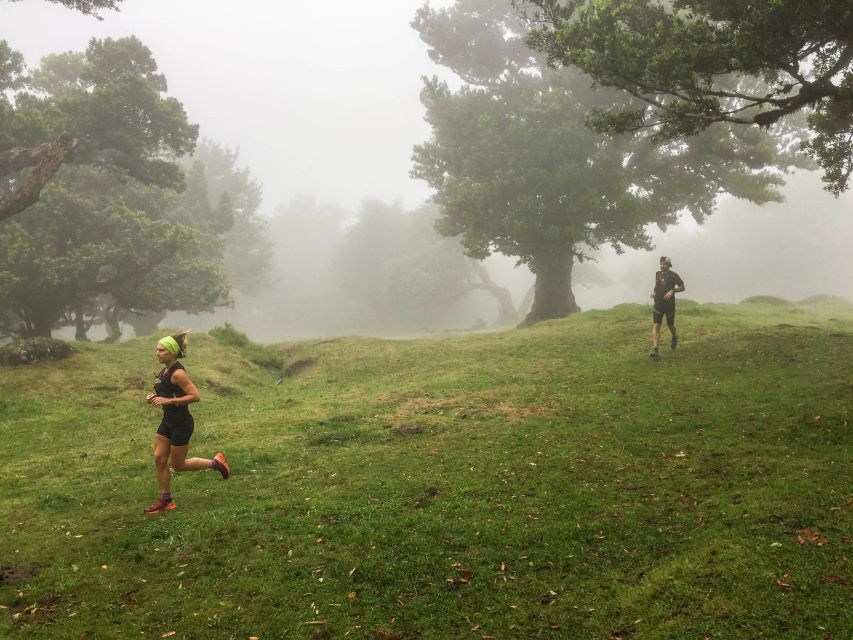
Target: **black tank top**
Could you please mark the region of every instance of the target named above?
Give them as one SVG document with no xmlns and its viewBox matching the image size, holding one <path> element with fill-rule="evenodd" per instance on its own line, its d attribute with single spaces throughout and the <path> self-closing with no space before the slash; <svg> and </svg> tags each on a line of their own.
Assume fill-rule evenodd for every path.
<svg viewBox="0 0 853 640">
<path fill-rule="evenodd" d="M 179 385 L 175 384 L 171 381 L 172 374 L 179 369 L 186 370 L 180 362 L 177 362 L 169 368 L 162 371 L 158 376 L 154 385 L 155 393 L 159 396 L 169 398 L 181 397 L 186 395 Z M 188 405 L 162 405 L 163 410 L 165 415 L 171 417 L 177 417 L 189 415 L 189 410 Z"/>
</svg>

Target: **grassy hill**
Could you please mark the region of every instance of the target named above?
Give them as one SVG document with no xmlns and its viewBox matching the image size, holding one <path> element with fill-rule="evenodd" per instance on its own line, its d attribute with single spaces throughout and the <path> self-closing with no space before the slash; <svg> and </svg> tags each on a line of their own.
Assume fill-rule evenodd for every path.
<svg viewBox="0 0 853 640">
<path fill-rule="evenodd" d="M 186 365 L 201 394 L 190 453 L 207 457 L 225 450 L 235 472 L 228 483 L 208 471 L 177 475 L 172 484 L 178 509 L 155 517 L 141 513 L 157 497 L 150 442 L 160 414 L 143 401 L 157 370 L 153 337 L 113 345 L 79 344 L 67 361 L 0 367 L 0 430 L 4 454 L 0 476 L 0 637 L 36 639 L 139 638 L 456 639 L 841 638 L 853 636 L 851 549 L 851 405 L 853 308 L 820 298 L 803 305 L 764 296 L 734 306 L 679 302 L 680 348 L 653 361 L 647 358 L 651 308 L 633 304 L 587 313 L 524 330 L 397 341 L 351 338 L 274 345 L 286 373 L 264 370 L 209 335 L 193 335 Z"/>
</svg>

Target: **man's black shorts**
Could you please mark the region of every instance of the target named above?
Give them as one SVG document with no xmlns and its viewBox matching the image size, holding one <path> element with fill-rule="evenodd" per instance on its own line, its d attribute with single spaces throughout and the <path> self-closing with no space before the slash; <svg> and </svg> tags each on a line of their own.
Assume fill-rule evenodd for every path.
<svg viewBox="0 0 853 640">
<path fill-rule="evenodd" d="M 159 426 L 156 433 L 169 439 L 172 446 L 187 446 L 194 429 L 194 421 L 192 415 L 188 415 L 177 420 L 164 417 Z"/>
<path fill-rule="evenodd" d="M 667 326 L 674 326 L 675 312 L 675 304 L 661 307 L 655 305 L 653 309 L 653 324 L 661 324 L 664 315 L 666 316 Z"/>
</svg>

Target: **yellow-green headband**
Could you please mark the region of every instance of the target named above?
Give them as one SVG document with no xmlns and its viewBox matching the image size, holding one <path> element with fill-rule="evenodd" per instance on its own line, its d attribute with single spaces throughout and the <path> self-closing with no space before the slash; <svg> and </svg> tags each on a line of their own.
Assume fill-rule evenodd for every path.
<svg viewBox="0 0 853 640">
<path fill-rule="evenodd" d="M 172 336 L 167 336 L 159 340 L 159 343 L 164 346 L 167 350 L 175 356 L 177 356 L 181 353 L 181 349 L 179 344 Z"/>
</svg>

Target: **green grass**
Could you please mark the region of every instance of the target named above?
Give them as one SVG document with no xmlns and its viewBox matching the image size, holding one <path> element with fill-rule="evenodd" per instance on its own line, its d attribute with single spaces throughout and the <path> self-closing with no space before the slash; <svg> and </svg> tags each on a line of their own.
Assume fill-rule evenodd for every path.
<svg viewBox="0 0 853 640">
<path fill-rule="evenodd" d="M 352 338 L 273 345 L 289 376 L 266 370 L 215 338 L 195 335 L 186 367 L 201 393 L 191 453 L 208 457 L 223 449 L 235 472 L 226 484 L 214 472 L 182 473 L 173 482 L 178 510 L 154 518 L 141 513 L 156 497 L 150 439 L 160 416 L 143 401 L 158 368 L 150 339 L 107 345 L 79 344 L 68 361 L 0 368 L 0 431 L 4 444 L 0 505 L 0 637 L 36 639 L 115 638 L 364 638 L 369 640 L 484 638 L 622 639 L 843 638 L 853 635 L 851 545 L 850 418 L 853 308 L 758 300 L 738 305 L 679 303 L 680 348 L 648 359 L 649 306 L 625 305 L 509 332 L 398 341 Z M 407 424 L 419 429 L 409 438 L 398 430 Z"/>
<path fill-rule="evenodd" d="M 264 346 L 253 342 L 244 334 L 235 329 L 231 324 L 226 322 L 223 326 L 213 328 L 209 333 L 222 344 L 236 348 L 242 356 L 260 366 L 272 370 L 280 370 L 283 365 L 281 358 L 272 353 Z"/>
</svg>

